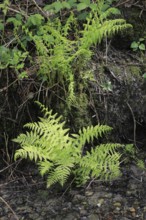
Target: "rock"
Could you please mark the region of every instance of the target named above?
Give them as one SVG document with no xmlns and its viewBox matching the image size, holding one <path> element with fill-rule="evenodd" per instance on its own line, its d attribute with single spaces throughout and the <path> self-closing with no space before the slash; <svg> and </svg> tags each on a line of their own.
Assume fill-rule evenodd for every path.
<svg viewBox="0 0 146 220">
<path fill-rule="evenodd" d="M 75 195 L 72 201 L 75 205 L 76 204 L 86 200 L 86 197 L 79 194 Z"/>
<path fill-rule="evenodd" d="M 103 204 L 104 200 L 105 196 L 106 198 L 106 193 L 102 192 L 98 192 L 94 193 L 90 198 L 89 196 L 88 201 L 89 205 L 94 207 L 97 206 L 99 207 Z"/>
<path fill-rule="evenodd" d="M 92 214 L 88 216 L 88 220 L 100 220 L 98 215 L 96 214 Z"/>
<path fill-rule="evenodd" d="M 98 200 L 97 206 L 100 207 L 101 207 L 101 206 L 104 202 L 105 200 L 102 198 Z"/>
<path fill-rule="evenodd" d="M 87 211 L 88 210 L 82 209 L 80 211 L 80 215 L 82 216 L 86 216 L 88 214 Z"/>
<path fill-rule="evenodd" d="M 77 220 L 77 219 L 74 215 L 73 213 L 68 213 L 65 217 L 61 218 L 60 216 L 60 219 L 65 220 Z M 59 220 L 59 218 L 57 219 Z"/>
<path fill-rule="evenodd" d="M 129 210 L 131 214 L 132 217 L 135 217 L 136 215 L 136 211 L 134 207 L 130 207 Z"/>
<path fill-rule="evenodd" d="M 92 191 L 87 190 L 86 192 L 85 190 L 85 196 L 89 197 L 93 195 L 95 193 Z"/>
<path fill-rule="evenodd" d="M 120 202 L 116 202 L 112 205 L 119 208 L 121 208 L 121 206 L 122 206 Z"/>
<path fill-rule="evenodd" d="M 144 169 L 142 169 L 135 165 L 131 165 L 130 167 L 130 171 L 131 170 L 134 177 L 135 177 L 140 181 L 142 177 L 145 173 Z"/>
<path fill-rule="evenodd" d="M 113 201 L 116 202 L 122 202 L 123 198 L 121 195 L 117 194 L 118 195 L 114 196 Z"/>
</svg>

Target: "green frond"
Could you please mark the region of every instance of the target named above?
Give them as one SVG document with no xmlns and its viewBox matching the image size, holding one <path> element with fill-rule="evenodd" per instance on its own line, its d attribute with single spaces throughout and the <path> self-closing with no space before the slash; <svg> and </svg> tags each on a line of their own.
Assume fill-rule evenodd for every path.
<svg viewBox="0 0 146 220">
<path fill-rule="evenodd" d="M 85 145 L 86 141 L 88 143 L 92 142 L 94 138 L 98 138 L 103 136 L 101 135 L 103 135 L 107 132 L 111 131 L 112 129 L 112 128 L 106 125 L 98 125 L 94 126 L 95 127 L 91 126 L 86 128 L 81 129 L 83 130 L 79 130 L 79 133 L 78 138 L 77 136 L 74 142 L 74 144 L 75 146 L 76 144 L 81 151 L 81 148 Z"/>
<path fill-rule="evenodd" d="M 112 15 L 116 14 L 120 14 L 119 10 L 117 8 L 111 7 L 109 8 L 105 11 L 101 13 L 99 18 L 101 22 L 102 22 Z"/>
<path fill-rule="evenodd" d="M 17 150 L 15 154 L 15 161 L 18 158 L 24 158 L 24 159 L 28 158 L 32 161 L 33 159 L 35 162 L 39 160 L 42 161 L 42 160 L 47 158 L 47 157 L 44 153 L 43 149 L 37 148 L 33 146 L 29 145 L 27 146 L 22 146 L 22 148 Z"/>
<path fill-rule="evenodd" d="M 20 134 L 14 141 L 21 145 L 21 149 L 17 150 L 15 154 L 15 159 L 20 158 L 28 158 L 35 161 L 38 165 L 39 170 L 41 175 L 47 175 L 47 185 L 49 188 L 52 184 L 59 183 L 62 185 L 66 182 L 70 174 L 73 173 L 80 184 L 85 183 L 88 179 L 93 178 L 108 179 L 116 177 L 120 174 L 120 155 L 117 150 L 121 145 L 109 143 L 97 146 L 89 152 L 85 152 L 84 157 L 82 152 L 85 144 L 92 142 L 94 138 L 98 138 L 102 136 L 111 130 L 111 127 L 104 125 L 96 125 L 95 127 L 91 126 L 86 128 L 81 129 L 78 134 L 73 134 L 69 135 L 69 129 L 64 128 L 64 122 L 62 122 L 62 118 L 56 114 L 54 114 L 42 105 L 39 102 L 39 105 L 44 114 L 45 118 L 40 118 L 40 122 L 28 123 L 24 126 L 30 130 L 30 131 L 25 134 Z"/>
<path fill-rule="evenodd" d="M 117 144 L 107 143 L 109 144 L 103 144 L 98 146 L 94 149 L 91 150 L 91 153 L 87 152 L 87 154 L 81 159 L 79 163 L 80 163 L 79 169 L 76 170 L 76 175 L 81 177 L 79 178 L 77 178 L 79 185 L 79 179 L 81 185 L 83 180 L 84 183 L 86 180 L 86 179 L 95 178 L 103 180 L 111 180 L 118 177 L 120 174 L 120 161 L 121 155 L 122 154 L 118 153 L 118 148 L 122 146 Z"/>
<path fill-rule="evenodd" d="M 89 49 L 92 45 L 96 45 L 96 44 L 101 42 L 105 37 L 109 37 L 122 30 L 125 30 L 126 28 L 130 28 L 133 26 L 129 24 L 126 24 L 126 21 L 123 19 L 116 19 L 106 20 L 107 17 L 113 13 L 115 13 L 115 10 L 112 8 L 104 12 L 103 11 L 99 17 L 96 13 L 91 13 L 90 17 L 87 19 L 87 23 L 83 31 L 81 31 L 82 36 L 81 41 L 81 47 L 85 49 Z"/>
<path fill-rule="evenodd" d="M 54 171 L 50 173 L 47 179 L 47 187 L 49 187 L 54 184 L 58 182 L 58 184 L 59 182 L 61 186 L 63 186 L 69 176 L 71 172 L 72 171 L 68 168 L 70 167 L 59 166 L 53 170 Z"/>
<path fill-rule="evenodd" d="M 73 13 L 71 13 L 65 24 L 62 29 L 63 36 L 65 36 L 65 37 L 69 35 L 69 31 L 72 30 L 72 25 L 76 25 L 75 26 L 77 25 L 77 21 Z"/>
<path fill-rule="evenodd" d="M 44 175 L 49 173 L 50 171 L 50 169 L 52 169 L 54 165 L 51 161 L 45 160 L 43 161 L 38 162 L 38 168 L 41 175 L 41 176 L 45 176 Z"/>
</svg>

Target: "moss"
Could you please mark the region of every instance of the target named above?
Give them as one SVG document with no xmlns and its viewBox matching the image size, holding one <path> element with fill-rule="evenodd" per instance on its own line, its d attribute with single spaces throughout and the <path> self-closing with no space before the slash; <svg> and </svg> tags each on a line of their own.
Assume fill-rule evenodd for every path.
<svg viewBox="0 0 146 220">
<path fill-rule="evenodd" d="M 76 105 L 75 118 L 74 120 L 75 126 L 77 129 L 81 129 L 80 128 L 88 126 L 92 124 L 91 121 L 91 117 L 90 119 L 89 114 L 88 107 L 89 103 L 87 95 L 84 93 L 80 93 L 78 97 L 77 98 Z"/>
<path fill-rule="evenodd" d="M 137 77 L 140 78 L 141 78 L 141 68 L 138 66 L 129 66 L 129 70 L 132 75 L 137 78 Z"/>
</svg>

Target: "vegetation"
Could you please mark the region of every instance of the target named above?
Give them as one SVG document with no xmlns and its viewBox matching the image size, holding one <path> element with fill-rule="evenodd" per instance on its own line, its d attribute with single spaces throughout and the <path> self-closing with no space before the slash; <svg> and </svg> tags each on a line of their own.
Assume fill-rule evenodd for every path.
<svg viewBox="0 0 146 220">
<path fill-rule="evenodd" d="M 19 157 L 24 158 L 28 158 L 35 161 L 38 164 L 40 172 L 42 176 L 47 174 L 47 186 L 49 187 L 53 184 L 59 182 L 63 186 L 69 175 L 74 174 L 76 181 L 80 184 L 86 183 L 90 178 L 93 178 L 105 180 L 112 180 L 120 175 L 120 158 L 121 156 L 117 149 L 122 146 L 118 144 L 109 143 L 105 144 L 101 144 L 91 149 L 91 151 L 85 151 L 84 147 L 86 143 L 90 143 L 96 138 L 101 137 L 112 129 L 108 126 L 104 125 L 96 125 L 95 127 L 91 126 L 78 131 L 78 134 L 69 134 L 69 129 L 64 129 L 64 122 L 62 122 L 62 118 L 57 116 L 56 114 L 52 114 L 52 111 L 48 111 L 44 106 L 39 104 L 44 112 L 44 118 L 40 118 L 39 122 L 25 124 L 25 128 L 30 129 L 30 132 L 26 132 L 26 134 L 20 134 L 14 141 L 21 145 L 21 149 L 18 149 L 15 154 L 15 160 Z"/>
<path fill-rule="evenodd" d="M 119 10 L 109 6 L 108 1 L 101 0 L 96 3 L 90 3 L 90 1 L 81 1 L 78 3 L 75 1 L 63 1 L 65 2 L 56 1 L 49 5 L 46 5 L 42 14 L 37 13 L 26 17 L 25 13 L 18 14 L 5 20 L 6 25 L 13 24 L 13 30 L 12 34 L 14 39 L 6 44 L 5 44 L 0 47 L 0 51 L 3 56 L 0 59 L 0 69 L 13 68 L 19 80 L 30 76 L 27 70 L 31 66 L 37 65 L 36 72 L 40 80 L 47 83 L 49 87 L 53 87 L 54 85 L 59 84 L 63 88 L 64 92 L 63 97 L 69 108 L 76 103 L 76 96 L 75 91 L 78 90 L 78 83 L 81 79 L 85 86 L 85 81 L 94 80 L 94 75 L 87 67 L 93 53 L 91 47 L 102 42 L 102 40 L 113 35 L 118 32 L 131 27 L 124 19 L 116 18 L 112 18 L 113 15 L 119 15 Z M 74 12 L 73 8 L 76 8 L 77 12 L 89 8 L 89 12 L 83 17 L 82 26 L 79 26 L 80 19 L 79 14 Z M 8 8 L 8 1 L 5 1 L 1 6 L 5 15 Z M 43 15 L 48 12 L 49 13 L 55 13 L 55 15 L 47 17 Z M 63 10 L 67 13 L 67 16 L 62 16 Z M 1 21 L 1 29 L 5 29 L 3 24 Z M 33 48 L 30 51 L 30 44 Z M 60 16 L 57 12 L 62 12 Z"/>
<path fill-rule="evenodd" d="M 144 38 L 140 38 L 138 41 L 134 41 L 131 43 L 131 47 L 133 51 L 137 51 L 140 50 L 141 51 L 145 51 L 146 47 L 145 49 L 145 44 L 144 43 L 145 39 Z"/>
<path fill-rule="evenodd" d="M 83 184 L 91 178 L 108 180 L 113 179 L 120 175 L 120 164 L 123 159 L 123 153 L 120 153 L 121 145 L 112 143 L 102 144 L 86 149 L 85 145 L 92 143 L 94 138 L 100 138 L 112 129 L 106 125 L 100 125 L 85 127 L 83 122 L 89 121 L 87 109 L 88 103 L 91 103 L 93 107 L 95 102 L 87 97 L 90 96 L 89 85 L 96 82 L 95 72 L 91 65 L 95 50 L 100 45 L 105 45 L 107 51 L 107 40 L 119 33 L 132 27 L 132 25 L 126 23 L 125 19 L 121 18 L 120 11 L 112 5 L 118 0 L 79 0 L 53 1 L 44 5 L 39 5 L 38 1 L 32 0 L 35 7 L 35 12 L 30 11 L 22 7 L 17 10 L 11 6 L 11 1 L 5 0 L 0 5 L 3 14 L 0 18 L 0 65 L 1 75 L 7 82 L 7 86 L 0 90 L 2 92 L 8 89 L 12 84 L 15 88 L 15 81 L 22 89 L 20 97 L 23 92 L 26 99 L 18 106 L 19 108 L 15 113 L 17 122 L 19 111 L 26 102 L 35 96 L 31 88 L 33 83 L 36 90 L 38 100 L 43 100 L 40 95 L 41 91 L 45 91 L 45 98 L 49 99 L 50 105 L 53 110 L 63 112 L 67 122 L 69 122 L 68 114 L 73 114 L 74 122 L 82 127 L 77 134 L 71 133 L 69 129 L 65 129 L 61 118 L 49 111 L 40 104 L 41 107 L 45 114 L 44 118 L 40 118 L 40 121 L 36 123 L 28 123 L 24 126 L 31 130 L 25 134 L 20 134 L 14 141 L 21 145 L 21 149 L 17 150 L 15 156 L 15 160 L 19 157 L 32 159 L 38 164 L 41 175 L 47 175 L 47 187 L 58 182 L 63 186 L 70 175 L 74 175 L 75 179 L 78 184 Z M 112 80 L 105 77 L 99 87 L 99 95 L 101 90 L 105 93 L 112 94 L 114 87 L 112 84 Z M 140 38 L 139 40 L 132 43 L 131 48 L 135 51 L 145 51 L 144 39 Z M 131 159 L 135 158 L 135 154 L 130 144 L 124 154 L 131 152 Z M 48 91 L 52 91 L 56 99 L 52 101 Z M 117 77 L 110 70 L 110 74 L 118 81 Z M 11 76 L 14 81 L 9 83 Z M 75 111 L 79 111 L 76 118 Z M 82 115 L 83 121 L 78 119 Z M 105 105 L 107 110 L 107 104 L 104 99 Z M 129 108 L 132 113 L 131 107 L 128 103 Z M 135 125 L 134 127 L 134 138 L 135 136 Z M 9 74 L 4 74 L 7 70 Z M 142 75 L 145 79 L 145 74 Z"/>
</svg>

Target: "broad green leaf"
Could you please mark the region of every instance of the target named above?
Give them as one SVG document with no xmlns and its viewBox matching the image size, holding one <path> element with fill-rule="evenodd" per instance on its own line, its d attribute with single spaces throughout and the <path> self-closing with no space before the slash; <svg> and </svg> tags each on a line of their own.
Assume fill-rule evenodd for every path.
<svg viewBox="0 0 146 220">
<path fill-rule="evenodd" d="M 145 50 L 146 49 L 144 44 L 142 42 L 139 46 L 140 51 L 141 50 Z"/>
<path fill-rule="evenodd" d="M 18 76 L 18 79 L 28 78 L 28 75 L 26 71 L 21 72 Z"/>
<path fill-rule="evenodd" d="M 135 40 L 134 42 L 132 42 L 130 47 L 133 49 L 137 49 L 138 48 L 138 44 Z"/>
<path fill-rule="evenodd" d="M 144 38 L 141 38 L 140 37 L 139 42 L 146 40 Z"/>
<path fill-rule="evenodd" d="M 62 3 L 63 8 L 71 9 L 71 6 L 68 2 L 64 1 Z"/>
<path fill-rule="evenodd" d="M 22 15 L 20 14 L 16 14 L 16 19 L 22 21 Z"/>
<path fill-rule="evenodd" d="M 98 7 L 97 4 L 93 3 L 91 4 L 89 5 L 91 6 L 89 6 L 91 10 L 97 10 Z"/>
<path fill-rule="evenodd" d="M 80 11 L 85 9 L 90 6 L 84 3 L 79 3 L 77 6 L 77 10 Z"/>
<path fill-rule="evenodd" d="M 6 22 L 9 23 L 14 23 L 12 24 L 16 27 L 23 25 L 22 24 L 21 20 L 17 20 L 17 18 L 13 17 L 9 17 L 11 18 L 8 18 Z"/>
<path fill-rule="evenodd" d="M 44 20 L 44 17 L 42 15 L 38 14 L 36 14 L 29 16 L 29 17 L 27 21 L 27 24 L 25 24 L 29 26 L 29 27 L 33 25 L 36 26 L 40 26 Z"/>
<path fill-rule="evenodd" d="M 71 7 L 72 7 L 76 6 L 77 0 L 69 0 L 68 3 L 70 6 Z"/>
<path fill-rule="evenodd" d="M 57 14 L 62 8 L 63 10 L 63 6 L 61 2 L 56 2 L 54 3 L 55 11 Z"/>
</svg>

